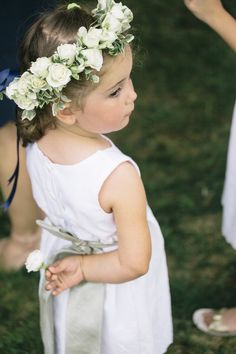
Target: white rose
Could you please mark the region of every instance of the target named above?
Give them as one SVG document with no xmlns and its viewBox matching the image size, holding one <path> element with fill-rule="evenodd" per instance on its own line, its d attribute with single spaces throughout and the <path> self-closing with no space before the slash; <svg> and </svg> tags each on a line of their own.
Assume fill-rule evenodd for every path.
<svg viewBox="0 0 236 354">
<path fill-rule="evenodd" d="M 122 28 L 122 24 L 120 20 L 113 16 L 112 14 L 108 13 L 102 23 L 102 28 L 106 30 L 111 31 L 116 33 L 120 33 Z"/>
<path fill-rule="evenodd" d="M 85 60 L 85 65 L 90 67 L 98 71 L 100 71 L 101 67 L 102 67 L 103 61 L 102 51 L 98 49 L 84 49 L 86 50 L 82 50 L 81 53 L 84 56 Z"/>
<path fill-rule="evenodd" d="M 24 72 L 20 78 L 19 77 L 18 86 L 18 91 L 20 94 L 21 95 L 25 95 L 29 91 L 30 85 L 30 81 L 32 74 L 31 74 L 28 72 Z"/>
<path fill-rule="evenodd" d="M 62 44 L 57 48 L 57 52 L 61 60 L 62 59 L 67 60 L 68 63 L 71 64 L 72 64 L 75 58 L 76 54 L 76 49 L 77 51 L 76 44 Z"/>
<path fill-rule="evenodd" d="M 34 75 L 33 75 L 30 80 L 30 84 L 33 89 L 37 91 L 44 90 L 46 90 L 48 87 L 47 82 L 43 79 Z"/>
<path fill-rule="evenodd" d="M 71 79 L 71 72 L 65 65 L 58 63 L 54 63 L 56 64 L 52 64 L 49 66 L 48 75 L 46 78 L 47 81 L 50 86 L 55 88 L 63 86 L 67 84 Z"/>
<path fill-rule="evenodd" d="M 90 27 L 89 32 L 85 27 L 81 27 L 78 32 L 78 34 L 84 44 L 89 48 L 97 48 L 99 43 L 102 31 L 101 29 L 93 28 L 95 27 Z"/>
<path fill-rule="evenodd" d="M 118 19 L 122 20 L 124 17 L 123 7 L 121 3 L 115 3 L 112 7 L 111 12 L 110 10 L 111 15 Z"/>
<path fill-rule="evenodd" d="M 112 47 L 112 45 L 117 38 L 117 37 L 116 33 L 110 31 L 104 30 L 103 31 L 101 37 L 101 43 L 99 47 L 99 48 L 103 49 L 104 48 L 108 48 Z"/>
<path fill-rule="evenodd" d="M 30 71 L 34 74 L 43 78 L 47 78 L 46 77 L 48 73 L 48 68 L 51 63 L 51 61 L 49 58 L 45 57 L 40 57 L 42 58 L 38 58 L 35 62 L 33 62 L 30 68 Z"/>
<path fill-rule="evenodd" d="M 17 95 L 14 100 L 18 107 L 22 109 L 23 110 L 32 110 L 39 105 L 36 99 L 32 99 L 26 96 L 22 95 Z"/>
<path fill-rule="evenodd" d="M 6 96 L 10 99 L 12 99 L 14 95 L 18 92 L 18 84 L 19 78 L 14 79 L 7 87 L 6 90 Z"/>
<path fill-rule="evenodd" d="M 34 271 L 33 272 L 39 271 L 43 266 L 44 268 L 44 261 L 43 256 L 40 250 L 36 250 L 32 252 L 31 252 L 27 258 L 26 262 L 25 263 L 26 268 L 28 272 Z"/>
</svg>

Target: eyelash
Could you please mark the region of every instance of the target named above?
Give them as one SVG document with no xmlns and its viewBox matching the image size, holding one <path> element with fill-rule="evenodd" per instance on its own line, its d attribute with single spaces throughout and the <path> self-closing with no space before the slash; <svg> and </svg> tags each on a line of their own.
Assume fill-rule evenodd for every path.
<svg viewBox="0 0 236 354">
<path fill-rule="evenodd" d="M 121 87 L 120 87 L 109 95 L 111 96 L 109 97 L 112 97 L 113 98 L 118 96 L 121 90 Z"/>
</svg>

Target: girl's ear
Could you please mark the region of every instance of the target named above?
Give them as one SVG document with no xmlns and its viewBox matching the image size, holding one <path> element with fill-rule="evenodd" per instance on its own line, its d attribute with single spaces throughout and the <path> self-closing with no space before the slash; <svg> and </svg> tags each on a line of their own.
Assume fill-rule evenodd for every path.
<svg viewBox="0 0 236 354">
<path fill-rule="evenodd" d="M 64 109 L 58 111 L 57 116 L 56 114 L 57 119 L 64 123 L 69 125 L 73 125 L 75 123 L 76 119 L 76 117 L 73 111 L 70 107 L 69 105 L 66 105 Z"/>
</svg>

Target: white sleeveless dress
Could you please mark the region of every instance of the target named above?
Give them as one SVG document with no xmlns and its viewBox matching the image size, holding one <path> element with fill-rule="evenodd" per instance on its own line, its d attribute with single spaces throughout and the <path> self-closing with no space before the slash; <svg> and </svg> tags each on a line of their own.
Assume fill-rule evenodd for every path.
<svg viewBox="0 0 236 354">
<path fill-rule="evenodd" d="M 106 243 L 111 243 L 117 240 L 116 229 L 112 214 L 105 213 L 99 203 L 98 198 L 99 192 L 104 182 L 107 178 L 118 165 L 126 161 L 131 162 L 139 172 L 137 165 L 129 157 L 124 155 L 109 139 L 111 146 L 103 150 L 99 150 L 81 162 L 71 165 L 54 164 L 42 153 L 36 143 L 27 146 L 27 164 L 30 176 L 35 200 L 53 224 L 77 235 L 81 239 Z M 102 331 L 102 345 L 101 354 L 161 354 L 166 352 L 168 347 L 172 342 L 172 323 L 168 277 L 163 237 L 159 226 L 149 206 L 146 213 L 152 239 L 152 257 L 148 273 L 138 279 L 120 284 L 105 284 L 105 294 Z M 65 352 L 65 327 L 66 309 L 69 289 L 54 299 L 54 322 L 56 337 L 56 354 L 70 354 Z M 68 241 L 60 239 L 43 230 L 41 249 L 47 259 L 67 245 Z"/>
<path fill-rule="evenodd" d="M 222 232 L 228 242 L 236 249 L 236 104 L 235 104 L 232 122 L 230 136 L 227 160 L 226 176 L 225 179 L 224 190 L 222 199 L 223 211 Z"/>
</svg>

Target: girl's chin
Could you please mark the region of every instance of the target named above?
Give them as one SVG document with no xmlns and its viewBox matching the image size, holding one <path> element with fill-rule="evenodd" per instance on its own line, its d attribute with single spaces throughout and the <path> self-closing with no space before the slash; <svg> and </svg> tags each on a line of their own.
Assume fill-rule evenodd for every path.
<svg viewBox="0 0 236 354">
<path fill-rule="evenodd" d="M 107 129 L 100 133 L 103 134 L 107 134 L 119 131 L 123 129 L 128 125 L 130 120 L 130 116 L 128 115 L 126 116 L 125 116 L 123 120 L 121 121 L 123 122 L 120 122 L 119 126 L 113 127 Z"/>
</svg>

